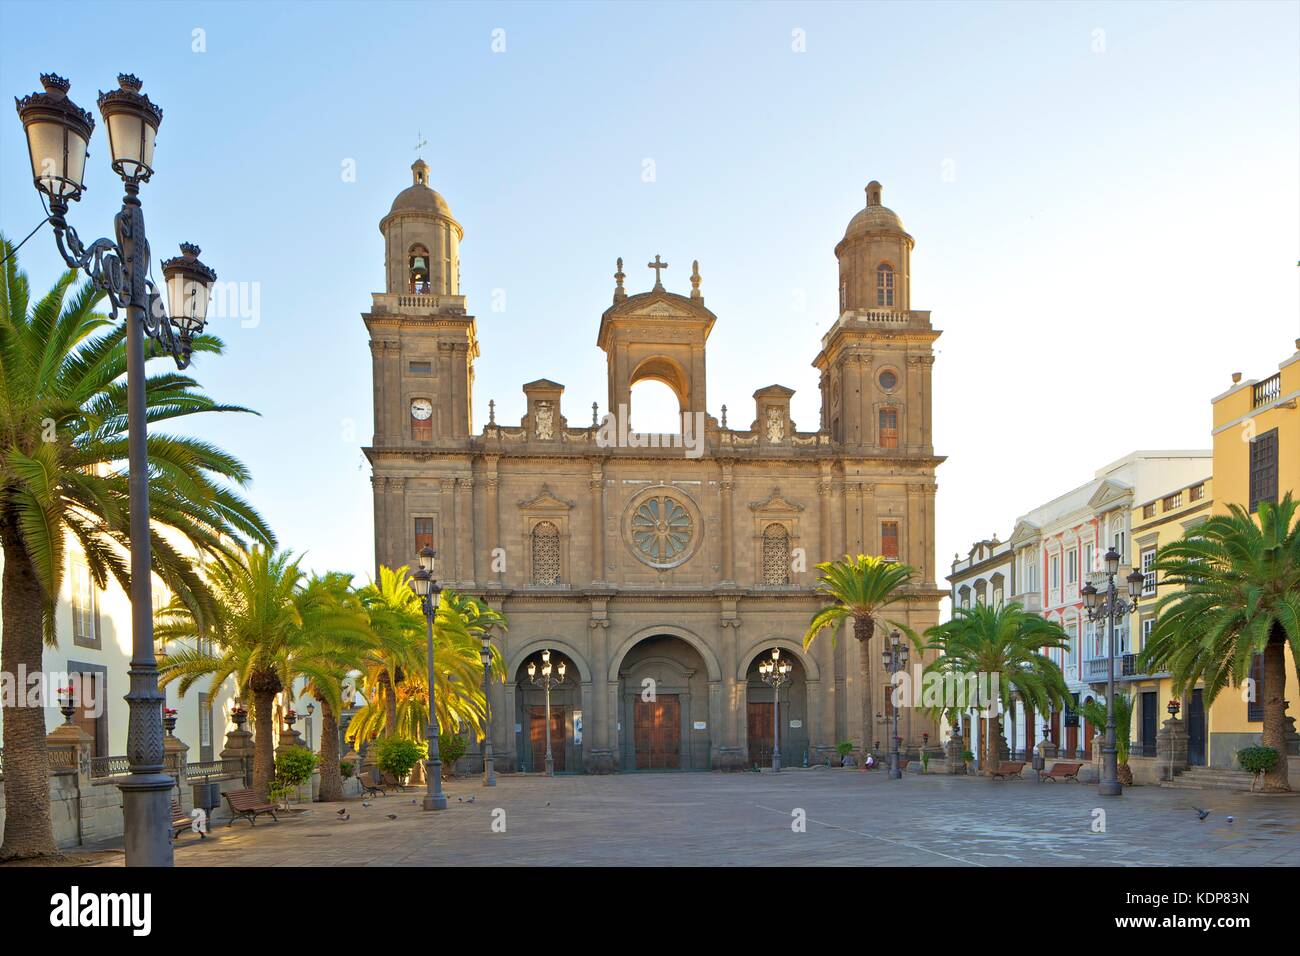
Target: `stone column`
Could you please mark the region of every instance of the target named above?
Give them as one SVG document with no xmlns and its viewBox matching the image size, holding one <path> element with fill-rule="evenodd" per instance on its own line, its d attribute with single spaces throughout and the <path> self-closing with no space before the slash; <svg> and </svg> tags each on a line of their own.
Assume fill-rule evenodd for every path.
<svg viewBox="0 0 1300 956">
<path fill-rule="evenodd" d="M 408 529 L 406 521 L 405 490 L 405 479 L 401 477 L 389 477 L 386 482 L 387 501 L 385 507 L 388 531 L 388 550 L 387 561 L 391 567 L 399 567 L 414 561 L 414 556 L 401 553 L 412 549 L 408 545 L 413 539 L 413 529 Z"/>
<path fill-rule="evenodd" d="M 1166 780 L 1189 767 L 1188 750 L 1188 736 L 1185 722 L 1175 717 L 1171 717 L 1164 721 L 1163 725 L 1157 733 L 1156 747 L 1158 767 L 1157 779 Z"/>
<path fill-rule="evenodd" d="M 220 755 L 223 761 L 240 761 L 243 767 L 246 786 L 251 786 L 251 777 L 255 746 L 253 734 L 244 728 L 246 721 L 237 721 L 235 728 L 227 733 L 225 745 Z"/>
<path fill-rule="evenodd" d="M 593 462 L 589 482 L 592 527 L 591 542 L 591 572 L 590 579 L 593 585 L 605 582 L 605 559 L 604 555 L 605 537 L 604 479 L 602 462 Z M 606 677 L 602 674 L 599 681 L 604 681 Z"/>
<path fill-rule="evenodd" d="M 722 567 L 722 584 L 734 584 L 734 550 L 733 517 L 734 482 L 731 462 L 723 462 L 722 467 L 722 477 L 720 481 L 721 509 Z"/>
<path fill-rule="evenodd" d="M 509 674 L 502 689 L 503 705 L 500 711 L 504 737 L 501 748 L 495 750 L 494 755 L 498 771 L 513 772 L 518 769 L 518 754 L 519 732 L 515 729 L 521 718 L 517 711 L 517 685 L 514 679 L 515 675 Z"/>
<path fill-rule="evenodd" d="M 588 772 L 599 774 L 614 773 L 618 768 L 611 741 L 615 737 L 614 725 L 617 715 L 611 712 L 608 675 L 608 629 L 610 623 L 606 616 L 605 602 L 601 600 L 598 605 L 593 601 L 589 626 L 591 635 L 592 681 L 592 748 Z"/>
<path fill-rule="evenodd" d="M 738 629 L 741 623 L 736 612 L 735 598 L 724 601 L 719 627 L 722 652 L 721 657 L 722 679 L 722 722 L 717 736 L 715 768 L 725 770 L 744 770 L 746 754 L 741 741 L 740 719 L 745 705 L 741 698 L 742 688 L 738 686 L 737 675 L 739 663 L 737 655 Z"/>
<path fill-rule="evenodd" d="M 473 493 L 474 481 L 471 474 L 456 478 L 457 498 L 456 520 L 457 542 L 457 566 L 459 573 L 459 579 L 463 587 L 471 589 L 479 578 L 476 574 L 476 550 L 473 538 L 474 523 L 473 516 Z"/>
<path fill-rule="evenodd" d="M 456 558 L 456 527 L 455 478 L 449 476 L 440 478 L 439 532 L 439 542 L 438 549 L 440 566 L 437 573 L 441 581 L 451 582 L 459 580 Z M 414 561 L 414 555 L 410 560 Z"/>
<path fill-rule="evenodd" d="M 500 534 L 499 519 L 499 476 L 497 471 L 499 458 L 495 456 L 489 456 L 484 459 L 485 471 L 484 483 L 486 540 L 478 543 L 479 550 L 485 550 L 489 568 L 483 578 L 487 583 L 502 584 L 502 572 L 495 569 L 501 566 L 494 554 L 495 550 L 504 547 Z"/>
<path fill-rule="evenodd" d="M 954 723 L 950 725 L 951 734 L 944 747 L 946 768 L 946 773 L 950 775 L 966 775 L 965 763 L 962 755 L 966 748 L 964 740 L 957 725 Z"/>
<path fill-rule="evenodd" d="M 455 396 L 454 392 L 453 347 L 451 343 L 439 342 L 437 346 L 438 356 L 438 388 L 441 399 L 437 404 L 439 424 L 437 439 L 443 442 L 449 441 L 454 435 Z"/>
</svg>

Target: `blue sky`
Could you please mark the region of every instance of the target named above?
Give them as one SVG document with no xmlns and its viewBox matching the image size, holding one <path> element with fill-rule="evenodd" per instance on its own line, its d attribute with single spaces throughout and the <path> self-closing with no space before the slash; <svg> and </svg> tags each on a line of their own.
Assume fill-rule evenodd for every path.
<svg viewBox="0 0 1300 956">
<path fill-rule="evenodd" d="M 371 439 L 370 358 L 360 314 L 383 281 L 379 220 L 405 185 L 421 132 L 433 182 L 464 227 L 462 286 L 480 323 L 475 422 L 485 422 L 490 398 L 505 423 L 523 415 L 522 383 L 544 376 L 566 384 L 565 411 L 576 425 L 605 394 L 604 361 L 594 339 L 620 254 L 633 292 L 653 283 L 642 264 L 661 253 L 668 288 L 687 292 L 690 260 L 699 259 L 707 304 L 720 316 L 709 343 L 709 411 L 728 403 L 733 426 L 752 419 L 752 391 L 777 381 L 797 390 L 792 411 L 801 429 L 817 427 L 816 373 L 809 365 L 838 305 L 834 246 L 874 178 L 915 239 L 912 300 L 943 330 L 935 372 L 935 446 L 950 459 L 940 468 L 938 566 L 969 545 L 1135 448 L 1209 448 L 1210 398 L 1227 387 L 1231 371 L 1267 376 L 1300 336 L 1300 4 L 600 4 L 444 5 L 413 3 L 0 4 L 0 86 L 22 96 L 50 69 L 71 78 L 73 98 L 88 109 L 120 70 L 135 72 L 166 113 L 144 206 L 156 257 L 194 240 L 223 278 L 259 284 L 260 322 L 214 327 L 229 351 L 195 370 L 211 394 L 261 411 L 263 417 L 205 421 L 202 432 L 247 460 L 256 478 L 250 493 L 289 548 L 307 552 L 309 566 L 369 574 L 373 561 L 369 473 L 358 447 Z M 0 230 L 19 239 L 41 218 L 19 122 L 13 113 L 0 126 Z M 91 147 L 87 196 L 70 217 L 85 239 L 108 231 L 119 197 L 102 128 Z M 47 231 L 20 253 L 37 287 L 48 286 L 60 266 Z M 505 291 L 505 311 L 491 311 L 493 290 Z M 493 52 L 493 31 L 504 30 L 505 52 Z"/>
</svg>

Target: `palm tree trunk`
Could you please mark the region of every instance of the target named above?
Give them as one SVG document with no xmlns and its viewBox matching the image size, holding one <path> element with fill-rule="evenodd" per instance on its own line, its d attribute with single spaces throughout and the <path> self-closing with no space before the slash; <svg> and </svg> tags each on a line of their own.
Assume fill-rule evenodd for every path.
<svg viewBox="0 0 1300 956">
<path fill-rule="evenodd" d="M 254 744 L 253 789 L 263 795 L 267 795 L 274 775 L 273 721 L 273 708 L 276 691 L 261 689 L 254 689 L 253 697 L 254 707 L 253 721 L 254 727 Z"/>
<path fill-rule="evenodd" d="M 322 722 L 320 748 L 320 786 L 318 800 L 323 801 L 338 801 L 344 798 L 339 755 L 338 724 L 329 701 L 321 699 Z"/>
<path fill-rule="evenodd" d="M 32 677 L 42 674 L 44 595 L 12 516 L 0 521 L 0 540 L 3 544 L 4 565 L 1 597 L 3 636 L 0 646 L 0 670 L 16 683 L 11 700 L 7 694 L 3 709 L 5 824 L 0 860 L 59 855 L 52 831 L 49 785 L 50 766 L 46 742 L 45 712 L 43 706 L 25 706 L 27 687 L 17 681 L 22 673 Z"/>
<path fill-rule="evenodd" d="M 385 736 L 395 733 L 397 725 L 397 701 L 394 684 L 387 669 L 382 669 L 379 675 L 379 683 L 384 693 L 387 724 L 383 734 Z"/>
<path fill-rule="evenodd" d="M 870 616 L 854 616 L 853 621 L 853 633 L 858 642 L 860 673 L 862 685 L 862 714 L 863 740 L 862 749 L 864 754 L 872 748 L 874 742 L 874 718 L 871 667 L 871 660 L 869 652 L 869 642 L 874 632 L 875 622 Z M 892 753 L 893 742 L 891 738 L 884 749 L 886 753 Z M 892 723 L 885 728 L 887 734 L 892 735 Z"/>
<path fill-rule="evenodd" d="M 1284 698 L 1286 676 L 1285 659 L 1286 639 L 1281 627 L 1275 622 L 1272 633 L 1263 653 L 1262 679 L 1264 695 L 1262 744 L 1277 751 L 1279 758 L 1274 768 L 1263 776 L 1263 788 L 1264 792 L 1286 792 L 1290 790 L 1286 746 L 1286 710 Z"/>
</svg>

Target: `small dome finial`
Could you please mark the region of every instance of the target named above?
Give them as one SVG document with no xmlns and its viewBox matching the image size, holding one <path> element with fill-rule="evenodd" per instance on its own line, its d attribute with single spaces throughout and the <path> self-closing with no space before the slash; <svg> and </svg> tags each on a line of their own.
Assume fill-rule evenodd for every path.
<svg viewBox="0 0 1300 956">
<path fill-rule="evenodd" d="M 867 207 L 882 206 L 882 185 L 877 181 L 871 181 L 866 188 Z"/>
<path fill-rule="evenodd" d="M 415 161 L 411 166 L 413 177 L 413 184 L 428 187 L 428 181 L 429 165 L 421 158 Z"/>
<path fill-rule="evenodd" d="M 690 278 L 692 289 L 690 296 L 693 300 L 702 298 L 700 290 L 701 279 L 698 260 L 693 260 L 692 265 L 692 274 Z"/>
</svg>

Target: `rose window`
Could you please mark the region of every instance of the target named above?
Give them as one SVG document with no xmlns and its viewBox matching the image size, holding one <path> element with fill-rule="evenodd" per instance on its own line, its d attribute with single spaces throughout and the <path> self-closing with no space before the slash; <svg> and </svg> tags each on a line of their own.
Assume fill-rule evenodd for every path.
<svg viewBox="0 0 1300 956">
<path fill-rule="evenodd" d="M 631 516 L 630 529 L 632 543 L 644 560 L 653 565 L 670 565 L 683 558 L 691 545 L 694 534 L 694 521 L 689 511 L 677 500 L 667 495 L 657 495 L 641 501 Z"/>
</svg>

